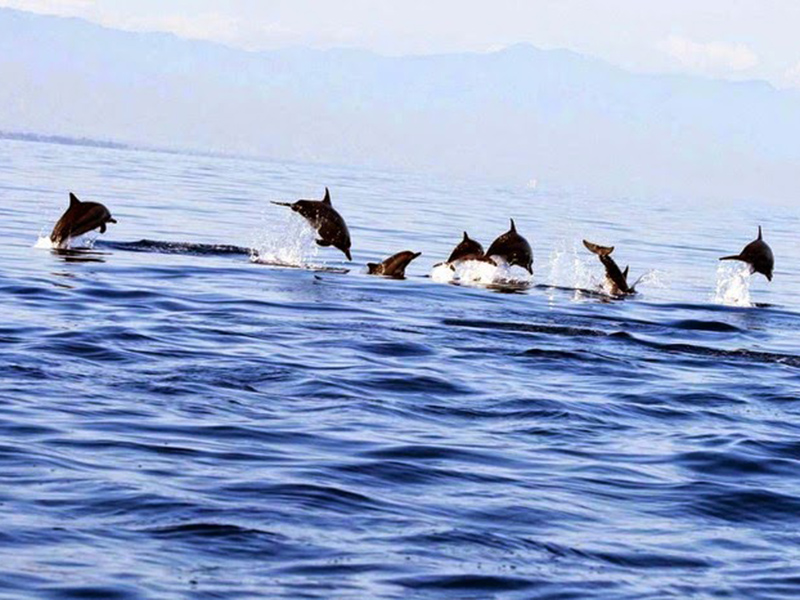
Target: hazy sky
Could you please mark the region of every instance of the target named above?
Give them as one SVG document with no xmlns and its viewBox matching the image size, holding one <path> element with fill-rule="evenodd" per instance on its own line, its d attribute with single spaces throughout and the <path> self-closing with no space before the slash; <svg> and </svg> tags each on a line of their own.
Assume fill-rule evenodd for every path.
<svg viewBox="0 0 800 600">
<path fill-rule="evenodd" d="M 217 41 L 248 49 L 263 49 L 299 45 L 322 48 L 347 46 L 365 48 L 388 54 L 412 54 L 460 51 L 485 51 L 524 41 L 544 48 L 565 47 L 633 70 L 657 72 L 674 71 L 737 79 L 765 79 L 780 87 L 800 87 L 800 0 L 299 0 L 0 0 L 0 5 L 44 13 L 82 17 L 107 26 L 131 30 L 168 31 L 184 37 Z"/>
</svg>

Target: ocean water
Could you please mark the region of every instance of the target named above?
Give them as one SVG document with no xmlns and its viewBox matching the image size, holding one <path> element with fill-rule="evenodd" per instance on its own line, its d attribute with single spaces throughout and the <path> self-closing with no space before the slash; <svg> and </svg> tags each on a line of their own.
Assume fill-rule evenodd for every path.
<svg viewBox="0 0 800 600">
<path fill-rule="evenodd" d="M 0 598 L 633 598 L 796 598 L 800 593 L 800 227 L 796 201 L 777 206 L 668 198 L 610 198 L 349 168 L 19 142 L 0 141 L 0 217 L 2 221 L 0 354 Z M 530 282 L 520 269 L 450 275 L 435 270 L 466 230 L 485 245 L 507 229 L 510 216 L 534 247 L 536 272 Z M 65 208 L 70 189 L 83 199 L 105 202 L 119 222 L 88 249 L 60 253 L 36 246 Z M 354 262 L 330 248 L 318 248 L 300 218 L 268 201 L 320 198 L 326 185 L 351 228 Z M 581 238 L 616 247 L 615 259 L 641 281 L 638 296 L 618 302 L 598 293 L 603 266 L 581 246 Z M 739 250 L 754 237 L 760 223 L 777 257 L 773 283 L 716 258 Z M 406 249 L 423 252 L 401 281 L 366 276 L 364 264 Z M 306 268 L 279 268 L 266 262 L 281 262 Z"/>
</svg>

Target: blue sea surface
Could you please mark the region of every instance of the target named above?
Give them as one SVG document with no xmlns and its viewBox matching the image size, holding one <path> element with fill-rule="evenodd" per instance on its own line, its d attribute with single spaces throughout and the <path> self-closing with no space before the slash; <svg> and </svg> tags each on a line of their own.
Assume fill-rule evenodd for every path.
<svg viewBox="0 0 800 600">
<path fill-rule="evenodd" d="M 668 198 L 610 198 L 362 169 L 0 140 L 0 293 L 0 598 L 610 598 L 798 598 L 800 589 L 800 220 L 796 201 L 774 206 Z M 448 285 L 430 274 L 466 231 L 486 245 L 507 229 L 510 216 L 533 246 L 535 275 L 530 285 Z M 87 251 L 60 253 L 35 247 L 67 206 L 67 192 L 108 205 L 118 222 Z M 332 248 L 317 248 L 300 217 L 268 201 L 322 197 L 325 185 L 351 228 L 354 262 Z M 620 302 L 592 292 L 602 282 L 603 266 L 581 246 L 582 239 L 616 247 L 614 258 L 642 280 L 638 295 Z M 775 281 L 744 277 L 736 264 L 717 262 L 754 239 L 759 223 L 776 255 Z M 363 265 L 405 249 L 423 252 L 400 281 L 368 276 Z M 281 268 L 253 260 L 248 251 L 307 268 Z"/>
</svg>

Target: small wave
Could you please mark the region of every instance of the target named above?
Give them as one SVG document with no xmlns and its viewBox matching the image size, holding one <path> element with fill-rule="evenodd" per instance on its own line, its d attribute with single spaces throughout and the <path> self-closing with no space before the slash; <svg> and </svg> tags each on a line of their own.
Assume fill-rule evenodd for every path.
<svg viewBox="0 0 800 600">
<path fill-rule="evenodd" d="M 748 363 L 779 364 L 795 368 L 800 367 L 800 356 L 796 355 L 743 349 L 724 349 L 680 343 L 661 343 L 642 339 L 624 331 L 610 334 L 611 338 L 641 345 L 657 350 L 677 354 L 692 355 L 698 357 L 714 357 L 727 360 L 738 360 Z"/>
<path fill-rule="evenodd" d="M 736 261 L 730 262 L 721 261 L 717 269 L 717 275 L 716 292 L 711 301 L 728 306 L 749 307 L 753 306 L 750 294 L 751 271 L 748 264 Z"/>
<path fill-rule="evenodd" d="M 725 333 L 741 333 L 742 329 L 727 323 L 716 321 L 710 321 L 690 319 L 678 321 L 670 323 L 670 326 L 679 329 L 690 331 L 727 332 Z"/>
<path fill-rule="evenodd" d="M 471 328 L 528 333 L 558 335 L 572 337 L 603 337 L 609 335 L 605 332 L 600 330 L 579 327 L 508 322 L 474 320 L 460 319 L 446 319 L 442 322 L 446 325 Z"/>
<path fill-rule="evenodd" d="M 544 584 L 544 582 L 517 577 L 469 574 L 456 574 L 450 575 L 422 576 L 410 578 L 399 578 L 392 582 L 412 590 L 467 591 L 471 594 L 478 593 L 492 593 L 517 591 Z"/>
</svg>

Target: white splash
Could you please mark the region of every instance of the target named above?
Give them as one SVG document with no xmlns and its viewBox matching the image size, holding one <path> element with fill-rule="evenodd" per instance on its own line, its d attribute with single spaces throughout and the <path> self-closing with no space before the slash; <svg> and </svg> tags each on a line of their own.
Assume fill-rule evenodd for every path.
<svg viewBox="0 0 800 600">
<path fill-rule="evenodd" d="M 92 249 L 98 237 L 97 233 L 90 232 L 81 236 L 70 238 L 59 244 L 54 243 L 51 239 L 49 235 L 40 235 L 33 247 L 37 249 L 59 250 L 86 249 Z"/>
<path fill-rule="evenodd" d="M 604 266 L 598 261 L 596 256 L 588 253 L 582 245 L 575 242 L 569 243 L 562 240 L 551 253 L 548 260 L 549 276 L 546 284 L 552 288 L 550 299 L 555 301 L 555 289 L 570 289 L 575 290 L 574 299 L 579 300 L 585 297 L 587 291 L 597 293 L 614 296 L 613 283 L 606 278 Z M 661 288 L 668 287 L 664 281 L 664 272 L 657 270 L 651 270 L 640 275 L 638 279 L 629 278 L 629 282 L 637 291 L 641 291 L 642 286 Z"/>
<path fill-rule="evenodd" d="M 33 247 L 37 249 L 56 249 L 57 245 L 53 243 L 49 236 L 40 236 L 37 240 Z"/>
<path fill-rule="evenodd" d="M 551 252 L 548 262 L 549 274 L 547 284 L 554 287 L 571 288 L 578 290 L 599 289 L 604 285 L 605 276 L 603 268 L 592 255 L 583 256 L 576 244 L 569 245 L 562 241 L 556 249 Z"/>
<path fill-rule="evenodd" d="M 261 229 L 251 244 L 253 251 L 251 258 L 253 262 L 276 265 L 297 266 L 313 266 L 310 261 L 318 255 L 319 247 L 316 243 L 316 233 L 303 218 L 283 207 L 282 211 L 270 211 L 264 215 Z"/>
<path fill-rule="evenodd" d="M 484 261 L 469 260 L 465 261 L 458 261 L 452 265 L 445 263 L 435 265 L 430 275 L 433 281 L 440 283 L 449 283 L 463 285 L 483 286 L 506 285 L 530 285 L 533 279 L 527 272 L 518 267 L 511 267 L 504 263 L 496 265 Z"/>
<path fill-rule="evenodd" d="M 717 273 L 716 293 L 713 299 L 715 303 L 731 306 L 749 307 L 753 306 L 750 294 L 751 270 L 748 264 L 737 261 L 721 261 L 718 266 Z"/>
</svg>

